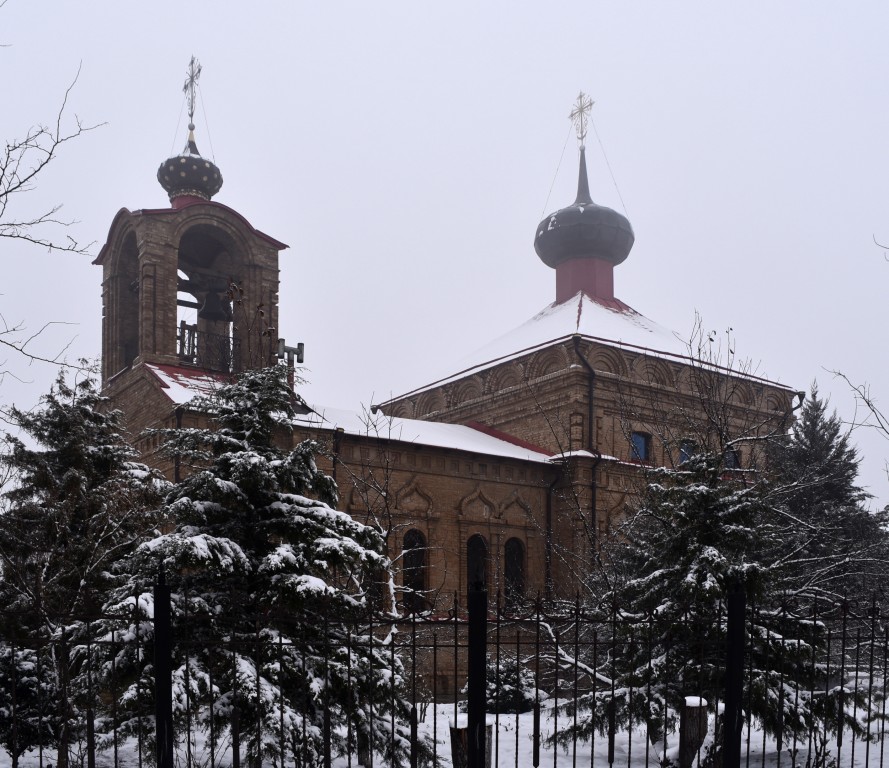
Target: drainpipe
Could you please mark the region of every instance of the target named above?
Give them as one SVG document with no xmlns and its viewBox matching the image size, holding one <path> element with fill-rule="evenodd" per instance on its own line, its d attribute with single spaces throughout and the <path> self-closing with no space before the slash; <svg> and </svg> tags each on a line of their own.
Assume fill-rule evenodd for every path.
<svg viewBox="0 0 889 768">
<path fill-rule="evenodd" d="M 601 460 L 601 454 L 595 445 L 594 436 L 594 405 L 596 373 L 580 349 L 581 335 L 575 334 L 572 338 L 574 350 L 577 357 L 586 369 L 588 373 L 588 414 L 587 449 L 594 457 L 591 473 L 591 482 L 590 486 L 591 500 L 592 524 L 591 528 L 593 549 L 596 549 L 598 532 L 597 523 L 597 470 Z"/>
<path fill-rule="evenodd" d="M 552 540 L 553 532 L 553 495 L 556 484 L 560 481 L 562 468 L 559 463 L 556 475 L 547 490 L 545 515 L 545 580 L 544 589 L 546 600 L 552 603 L 553 595 L 553 583 L 552 566 L 553 544 Z"/>
<path fill-rule="evenodd" d="M 335 483 L 337 479 L 337 466 L 339 461 L 341 446 L 344 435 L 344 428 L 338 426 L 335 430 L 333 435 L 332 478 Z"/>
<path fill-rule="evenodd" d="M 178 450 L 174 456 L 174 482 L 178 484 L 181 480 L 180 455 Z M 174 411 L 175 416 L 176 430 L 182 430 L 182 421 L 185 407 L 179 406 Z"/>
</svg>

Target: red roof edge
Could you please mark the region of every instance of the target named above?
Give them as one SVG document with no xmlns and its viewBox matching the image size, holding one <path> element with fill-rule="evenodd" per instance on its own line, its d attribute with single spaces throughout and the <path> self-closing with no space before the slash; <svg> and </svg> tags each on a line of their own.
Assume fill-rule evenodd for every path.
<svg viewBox="0 0 889 768">
<path fill-rule="evenodd" d="M 465 423 L 466 426 L 503 441 L 547 456 L 552 456 L 550 451 L 542 447 L 477 421 L 470 421 Z"/>
</svg>

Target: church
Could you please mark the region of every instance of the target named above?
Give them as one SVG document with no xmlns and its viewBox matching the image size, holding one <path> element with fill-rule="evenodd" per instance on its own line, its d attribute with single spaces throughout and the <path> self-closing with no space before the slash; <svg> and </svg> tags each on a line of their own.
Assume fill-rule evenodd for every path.
<svg viewBox="0 0 889 768">
<path fill-rule="evenodd" d="M 384 530 L 406 610 L 444 610 L 478 581 L 508 604 L 539 597 L 571 597 L 594 563 L 601 543 L 631 506 L 648 467 L 678 466 L 696 449 L 721 450 L 725 469 L 741 480 L 760 466 L 756 437 L 788 429 L 799 393 L 707 355 L 642 315 L 615 295 L 615 269 L 630 255 L 635 235 L 625 215 L 592 201 L 583 146 L 590 103 L 582 94 L 573 112 L 579 143 L 577 199 L 544 218 L 532 232 L 535 253 L 555 274 L 555 300 L 515 330 L 481 348 L 446 377 L 367 408 L 344 412 L 311 402 L 294 426 L 292 441 L 314 439 L 325 448 L 318 461 L 339 483 L 341 509 Z M 206 416 L 189 408 L 189 400 L 241 370 L 302 362 L 302 345 L 292 347 L 278 337 L 279 253 L 288 246 L 257 228 L 241 213 L 214 199 L 223 184 L 221 169 L 200 154 L 194 132 L 192 88 L 188 139 L 181 153 L 162 162 L 156 176 L 169 198 L 169 207 L 118 211 L 95 263 L 102 267 L 102 388 L 120 412 L 142 458 L 174 480 L 189 470 L 161 452 L 157 437 L 144 436 L 146 429 L 201 426 Z"/>
</svg>

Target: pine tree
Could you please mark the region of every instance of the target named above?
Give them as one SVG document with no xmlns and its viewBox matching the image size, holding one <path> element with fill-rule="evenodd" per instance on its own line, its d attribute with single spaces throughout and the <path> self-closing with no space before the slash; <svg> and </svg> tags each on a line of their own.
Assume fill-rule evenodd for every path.
<svg viewBox="0 0 889 768">
<path fill-rule="evenodd" d="M 867 595 L 885 581 L 889 542 L 886 534 L 886 514 L 872 514 L 863 506 L 868 496 L 857 484 L 860 458 L 837 414 L 828 412 L 828 403 L 819 397 L 817 386 L 813 384 L 811 393 L 804 403 L 788 440 L 773 451 L 773 458 L 783 490 L 783 504 L 787 513 L 782 564 L 795 590 L 811 595 L 839 599 L 850 593 Z"/>
<path fill-rule="evenodd" d="M 336 485 L 314 464 L 315 443 L 303 442 L 290 451 L 280 447 L 291 442 L 291 422 L 297 400 L 286 381 L 286 370 L 282 366 L 244 373 L 208 396 L 195 399 L 190 407 L 209 415 L 213 428 L 165 431 L 167 446 L 194 470 L 167 495 L 164 509 L 175 523 L 173 530 L 143 545 L 128 565 L 128 583 L 117 591 L 108 608 L 128 615 L 134 604 L 150 605 L 150 585 L 161 563 L 173 588 L 174 621 L 180 628 L 174 699 L 181 708 L 190 707 L 191 728 L 222 732 L 236 712 L 250 755 L 279 760 L 283 732 L 286 751 L 294 750 L 311 764 L 320 764 L 325 740 L 342 749 L 346 739 L 375 748 L 397 762 L 405 758 L 409 733 L 400 725 L 394 737 L 389 734 L 390 716 L 404 725 L 408 712 L 398 695 L 399 673 L 389 677 L 390 653 L 378 631 L 367 628 L 375 582 L 392 577 L 380 534 L 330 506 L 336 502 Z M 134 655 L 118 661 L 118 672 L 130 682 L 120 699 L 135 719 L 138 694 L 151 680 Z"/>
<path fill-rule="evenodd" d="M 91 377 L 80 377 L 71 385 L 61 373 L 39 408 L 30 413 L 12 407 L 9 416 L 21 435 L 6 435 L 8 450 L 0 459 L 10 475 L 0 522 L 0 606 L 0 629 L 6 645 L 0 652 L 0 674 L 17 684 L 0 688 L 3 707 L 12 707 L 4 698 L 17 691 L 17 720 L 29 726 L 13 729 L 10 720 L 0 720 L 0 736 L 12 755 L 37 744 L 58 744 L 58 766 L 67 765 L 67 740 L 77 711 L 45 711 L 49 707 L 39 704 L 42 693 L 65 690 L 73 700 L 77 688 L 67 650 L 84 631 L 84 619 L 95 610 L 111 583 L 109 573 L 112 565 L 156 529 L 160 484 L 144 465 L 133 463 L 133 453 L 124 438 L 118 412 L 108 410 Z"/>
<path fill-rule="evenodd" d="M 624 723 L 646 723 L 650 734 L 659 734 L 681 709 L 685 696 L 703 696 L 712 705 L 721 698 L 726 630 L 726 601 L 729 589 L 738 584 L 745 590 L 748 604 L 745 708 L 768 733 L 803 734 L 817 722 L 824 731 L 837 728 L 837 687 L 826 695 L 822 679 L 814 684 L 811 649 L 824 646 L 824 627 L 787 599 L 787 585 L 779 561 L 786 516 L 777 506 L 780 494 L 766 476 L 725 472 L 721 452 L 692 455 L 680 467 L 652 469 L 638 509 L 619 530 L 611 592 L 605 600 L 611 611 L 613 647 L 601 672 L 614 680 L 614 690 L 607 686 L 588 705 L 593 711 L 584 729 L 601 728 L 611 710 Z M 799 694 L 786 695 L 797 683 Z M 849 716 L 846 726 L 857 727 Z"/>
</svg>

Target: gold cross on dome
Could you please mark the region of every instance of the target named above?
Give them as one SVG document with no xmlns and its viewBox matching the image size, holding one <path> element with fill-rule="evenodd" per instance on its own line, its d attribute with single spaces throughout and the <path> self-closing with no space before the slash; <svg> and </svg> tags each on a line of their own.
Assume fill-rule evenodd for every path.
<svg viewBox="0 0 889 768">
<path fill-rule="evenodd" d="M 578 96 L 576 104 L 573 108 L 569 115 L 570 119 L 574 123 L 579 143 L 583 146 L 587 132 L 588 117 L 594 104 L 593 100 L 581 91 Z"/>
<path fill-rule="evenodd" d="M 186 80 L 183 86 L 183 91 L 186 95 L 190 125 L 194 122 L 193 118 L 195 109 L 195 94 L 198 80 L 202 71 L 202 67 L 196 58 L 192 56 L 188 67 Z"/>
</svg>

